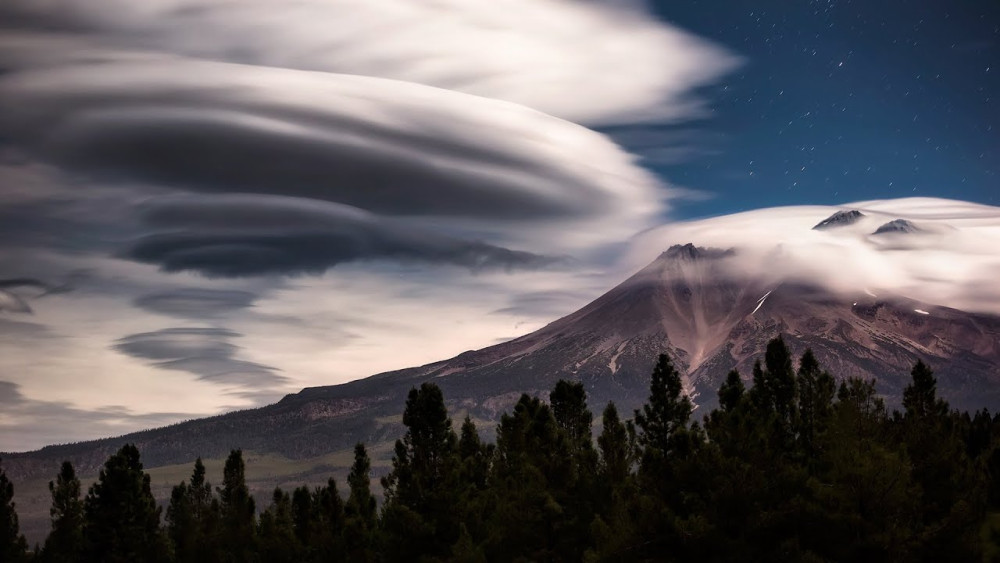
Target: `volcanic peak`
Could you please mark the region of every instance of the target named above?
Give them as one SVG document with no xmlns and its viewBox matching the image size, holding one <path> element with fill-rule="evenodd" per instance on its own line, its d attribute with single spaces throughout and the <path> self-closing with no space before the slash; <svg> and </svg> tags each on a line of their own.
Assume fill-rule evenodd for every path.
<svg viewBox="0 0 1000 563">
<path fill-rule="evenodd" d="M 659 259 L 685 260 L 689 260 L 693 261 L 698 260 L 726 258 L 735 254 L 735 249 L 725 249 L 698 247 L 691 243 L 681 245 L 673 245 L 660 255 Z"/>
<path fill-rule="evenodd" d="M 814 226 L 812 230 L 821 230 L 840 227 L 853 224 L 866 216 L 858 210 L 850 210 L 848 211 L 839 211 Z"/>
<path fill-rule="evenodd" d="M 874 231 L 873 235 L 887 234 L 892 233 L 914 233 L 919 232 L 922 230 L 910 221 L 902 219 L 896 219 L 880 226 Z"/>
</svg>

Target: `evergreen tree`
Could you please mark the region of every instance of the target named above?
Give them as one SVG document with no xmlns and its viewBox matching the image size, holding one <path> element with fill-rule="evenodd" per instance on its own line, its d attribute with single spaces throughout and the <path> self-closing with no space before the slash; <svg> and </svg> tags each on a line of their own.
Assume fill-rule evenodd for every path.
<svg viewBox="0 0 1000 563">
<path fill-rule="evenodd" d="M 331 477 L 325 486 L 317 488 L 314 492 L 310 504 L 312 508 L 311 529 L 308 535 L 309 539 L 307 543 L 310 551 L 310 560 L 324 563 L 348 561 L 345 544 L 345 506 L 337 488 L 335 480 Z M 371 506 L 371 512 L 374 519 L 374 506 Z M 296 526 L 300 525 L 298 520 Z"/>
<path fill-rule="evenodd" d="M 272 497 L 272 504 L 260 516 L 258 536 L 258 552 L 261 559 L 270 563 L 295 563 L 303 560 L 303 554 L 302 545 L 296 535 L 294 519 L 292 512 L 292 504 L 289 495 L 277 487 L 274 491 Z"/>
<path fill-rule="evenodd" d="M 366 562 L 375 561 L 373 538 L 376 527 L 376 501 L 370 490 L 371 474 L 370 476 L 371 462 L 363 443 L 359 443 L 355 445 L 354 460 L 348 477 L 349 495 L 345 508 L 345 548 L 348 561 Z"/>
<path fill-rule="evenodd" d="M 458 452 L 462 465 L 462 475 L 461 480 L 463 484 L 476 490 L 482 490 L 486 488 L 489 468 L 493 450 L 492 445 L 483 444 L 476 427 L 470 416 L 466 416 L 461 427 L 458 445 Z"/>
<path fill-rule="evenodd" d="M 0 561 L 18 562 L 26 559 L 27 542 L 24 536 L 20 534 L 18 516 L 16 510 L 16 504 L 13 500 L 15 488 L 0 465 Z"/>
<path fill-rule="evenodd" d="M 467 415 L 461 427 L 458 445 L 459 469 L 458 486 L 458 497 L 456 513 L 460 526 L 460 538 L 452 552 L 452 559 L 475 560 L 481 555 L 485 557 L 477 543 L 487 536 L 484 513 L 487 509 L 490 466 L 495 447 L 491 444 L 484 444 L 472 419 Z"/>
<path fill-rule="evenodd" d="M 316 509 L 313 505 L 314 496 L 305 485 L 295 489 L 292 495 L 291 502 L 291 513 L 295 536 L 301 545 L 307 546 L 311 544 L 315 530 L 315 521 L 318 515 Z"/>
<path fill-rule="evenodd" d="M 616 407 L 613 402 L 609 402 L 602 413 L 602 432 L 597 440 L 601 455 L 601 477 L 606 486 L 622 485 L 628 479 L 633 459 L 626 425 L 621 421 Z"/>
<path fill-rule="evenodd" d="M 681 377 L 666 354 L 660 354 L 650 380 L 650 396 L 641 409 L 635 411 L 635 424 L 638 429 L 638 444 L 642 449 L 641 470 L 657 481 L 662 481 L 666 467 L 672 457 L 688 455 L 692 446 L 692 437 L 686 430 L 693 408 L 690 400 L 683 392 Z"/>
<path fill-rule="evenodd" d="M 494 506 L 487 528 L 489 534 L 485 541 L 486 554 L 490 560 L 529 560 L 538 561 L 558 559 L 559 534 L 565 527 L 566 508 L 559 501 L 563 498 L 562 489 L 571 479 L 573 468 L 569 440 L 557 423 L 550 408 L 536 397 L 522 396 L 511 413 L 503 415 L 497 429 L 496 454 L 490 480 L 492 487 L 491 495 Z"/>
<path fill-rule="evenodd" d="M 396 442 L 392 471 L 382 479 L 385 496 L 382 522 L 387 542 L 385 548 L 390 559 L 400 560 L 424 557 L 445 557 L 458 537 L 459 527 L 454 508 L 457 501 L 456 489 L 458 473 L 457 442 L 440 389 L 435 384 L 426 383 L 410 391 L 403 415 L 403 422 L 407 429 L 403 439 Z"/>
<path fill-rule="evenodd" d="M 589 528 L 594 518 L 597 489 L 597 473 L 598 455 L 594 448 L 591 428 L 593 416 L 587 405 L 587 396 L 582 383 L 559 380 L 549 396 L 552 413 L 569 449 L 571 470 L 566 480 L 554 487 L 555 500 L 563 507 L 563 513 L 556 531 L 558 539 L 555 549 L 559 558 L 566 560 L 579 560 L 589 540 Z"/>
<path fill-rule="evenodd" d="M 797 383 L 791 353 L 781 336 L 768 342 L 765 353 L 765 383 L 773 404 L 775 420 L 775 432 L 779 447 L 785 449 L 791 448 L 794 437 L 794 429 L 798 418 L 797 401 Z"/>
<path fill-rule="evenodd" d="M 912 382 L 904 389 L 903 398 L 903 405 L 906 417 L 911 419 L 930 423 L 946 415 L 948 411 L 948 404 L 936 397 L 936 380 L 931 369 L 919 359 L 911 372 Z"/>
<path fill-rule="evenodd" d="M 169 505 L 166 512 L 167 532 L 173 543 L 175 558 L 179 561 L 192 562 L 215 561 L 219 558 L 217 536 L 219 532 L 219 505 L 213 497 L 211 485 L 207 482 L 205 467 L 200 457 L 195 460 L 193 472 L 188 483 L 182 482 L 173 488 Z"/>
<path fill-rule="evenodd" d="M 738 371 L 734 369 L 728 373 L 725 381 L 718 391 L 720 410 L 727 413 L 735 411 L 740 405 L 746 394 L 746 390 Z"/>
<path fill-rule="evenodd" d="M 133 444 L 126 444 L 106 461 L 99 474 L 98 481 L 91 486 L 84 502 L 86 560 L 114 563 L 164 561 L 169 554 L 167 542 L 159 527 L 160 511 L 150 490 L 150 477 L 143 469 L 138 449 Z"/>
<path fill-rule="evenodd" d="M 903 437 L 913 466 L 912 475 L 922 490 L 920 508 L 921 518 L 924 528 L 924 541 L 920 548 L 921 558 L 926 561 L 948 559 L 957 560 L 974 560 L 980 556 L 977 548 L 975 522 L 981 522 L 985 509 L 985 485 L 976 473 L 975 466 L 968 458 L 966 449 L 954 431 L 954 416 L 950 416 L 948 403 L 936 396 L 936 380 L 931 369 L 919 360 L 911 371 L 912 381 L 903 391 Z"/>
<path fill-rule="evenodd" d="M 799 408 L 798 435 L 805 455 L 811 459 L 817 455 L 816 446 L 818 439 L 826 429 L 832 410 L 832 404 L 836 391 L 836 386 L 832 376 L 820 368 L 819 364 L 811 350 L 807 349 L 801 360 L 797 378 L 799 391 Z"/>
<path fill-rule="evenodd" d="M 70 461 L 64 461 L 55 481 L 50 481 L 48 486 L 52 499 L 50 511 L 51 523 L 51 530 L 44 544 L 44 561 L 54 563 L 68 563 L 79 561 L 83 552 L 83 539 L 84 511 L 81 496 L 81 484 Z"/>
<path fill-rule="evenodd" d="M 245 467 L 241 449 L 231 451 L 225 463 L 223 475 L 223 486 L 219 489 L 220 501 L 220 548 L 226 561 L 246 561 L 250 559 L 255 549 L 255 503 L 246 484 Z"/>
<path fill-rule="evenodd" d="M 555 420 L 567 435 L 575 449 L 585 449 L 592 446 L 591 426 L 593 417 L 587 406 L 586 397 L 586 392 L 582 383 L 578 382 L 572 383 L 565 380 L 559 380 L 550 395 L 549 400 Z"/>
</svg>

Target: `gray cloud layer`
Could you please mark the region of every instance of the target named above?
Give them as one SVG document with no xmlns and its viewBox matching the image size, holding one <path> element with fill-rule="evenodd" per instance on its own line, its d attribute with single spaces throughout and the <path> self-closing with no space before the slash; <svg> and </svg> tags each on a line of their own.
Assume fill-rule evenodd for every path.
<svg viewBox="0 0 1000 563">
<path fill-rule="evenodd" d="M 26 298 L 10 290 L 17 288 L 32 288 L 45 292 L 49 290 L 49 286 L 40 280 L 29 278 L 11 278 L 9 279 L 0 279 L 0 312 L 6 311 L 15 313 L 32 314 L 32 308 L 28 303 Z"/>
<path fill-rule="evenodd" d="M 532 269 L 552 265 L 562 260 L 446 236 L 345 206 L 301 199 L 242 195 L 207 197 L 178 197 L 155 199 L 144 205 L 142 214 L 148 224 L 162 232 L 145 236 L 125 251 L 124 255 L 138 261 L 157 264 L 167 271 L 194 270 L 210 276 L 245 276 L 278 273 L 288 274 L 320 273 L 340 263 L 361 260 L 384 259 L 452 264 L 476 270 L 491 269 Z"/>
<path fill-rule="evenodd" d="M 256 294 L 246 291 L 188 287 L 157 292 L 140 296 L 133 300 L 134 305 L 148 311 L 180 318 L 195 319 L 209 319 L 218 317 L 230 312 L 251 307 L 257 298 Z"/>
<path fill-rule="evenodd" d="M 130 356 L 151 361 L 155 367 L 184 371 L 197 375 L 200 379 L 217 383 L 232 384 L 256 388 L 265 388 L 285 382 L 286 378 L 276 373 L 275 368 L 234 358 L 239 348 L 228 341 L 233 338 L 240 337 L 239 333 L 230 330 L 217 328 L 172 328 L 151 332 L 134 334 L 122 338 L 113 346 L 116 350 Z"/>
<path fill-rule="evenodd" d="M 124 60 L 16 73 L 0 80 L 0 122 L 14 142 L 30 147 L 38 156 L 107 182 L 142 182 L 212 192 L 270 193 L 327 200 L 388 214 L 455 216 L 525 220 L 623 214 L 636 220 L 655 210 L 657 182 L 604 136 L 520 106 L 417 85 L 365 77 L 324 74 L 177 59 L 165 58 L 136 62 Z"/>
</svg>

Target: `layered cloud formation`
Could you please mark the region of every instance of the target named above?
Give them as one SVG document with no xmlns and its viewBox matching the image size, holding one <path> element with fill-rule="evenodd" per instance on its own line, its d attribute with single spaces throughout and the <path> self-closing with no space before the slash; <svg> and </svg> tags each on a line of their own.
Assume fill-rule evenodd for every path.
<svg viewBox="0 0 1000 563">
<path fill-rule="evenodd" d="M 425 0 L 307 0 L 290 4 L 271 0 L 9 1 L 0 6 L 0 279 L 0 362 L 16 405 L 0 423 L 4 435 L 22 435 L 56 410 L 60 419 L 79 415 L 95 437 L 115 429 L 259 404 L 304 386 L 333 383 L 435 359 L 522 333 L 583 302 L 606 285 L 608 261 L 632 234 L 659 223 L 678 191 L 638 165 L 638 158 L 587 127 L 688 121 L 705 115 L 696 91 L 740 64 L 733 54 L 654 18 L 640 3 L 521 0 L 501 4 Z M 69 435 L 35 432 L 16 447 L 82 438 L 86 431 Z"/>
<path fill-rule="evenodd" d="M 801 206 L 764 209 L 697 221 L 673 223 L 647 232 L 636 239 L 628 262 L 634 267 L 643 265 L 671 244 L 686 243 L 739 250 L 732 261 L 735 275 L 814 283 L 844 294 L 881 293 L 908 297 L 926 303 L 977 312 L 1000 314 L 1000 219 L 1000 208 L 939 198 L 910 198 L 849 203 L 842 206 Z M 863 216 L 854 223 L 821 229 L 812 228 L 828 217 L 841 211 L 859 211 Z M 913 229 L 884 229 L 884 225 L 905 220 Z"/>
<path fill-rule="evenodd" d="M 687 119 L 702 107 L 690 90 L 712 82 L 739 63 L 734 56 L 703 40 L 653 19 L 638 1 L 513 0 L 501 3 L 486 2 L 407 0 L 302 0 L 292 4 L 275 0 L 149 0 L 142 2 L 99 0 L 83 3 L 70 0 L 7 0 L 0 10 L 8 19 L 50 29 L 73 29 L 132 44 L 136 48 L 252 65 L 388 78 L 518 103 L 569 120 L 588 124 Z"/>
</svg>

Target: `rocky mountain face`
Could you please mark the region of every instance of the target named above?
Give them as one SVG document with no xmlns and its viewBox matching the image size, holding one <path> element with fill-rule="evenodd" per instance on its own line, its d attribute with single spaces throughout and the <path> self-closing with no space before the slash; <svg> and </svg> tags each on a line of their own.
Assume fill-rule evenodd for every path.
<svg viewBox="0 0 1000 563">
<path fill-rule="evenodd" d="M 1000 410 L 1000 317 L 974 314 L 919 303 L 904 298 L 861 291 L 856 295 L 834 294 L 814 286 L 747 279 L 732 267 L 734 252 L 683 245 L 670 248 L 648 266 L 586 307 L 524 337 L 428 365 L 386 373 L 340 385 L 305 389 L 270 406 L 192 421 L 114 439 L 45 448 L 37 452 L 4 455 L 4 465 L 14 479 L 50 475 L 63 459 L 72 459 L 81 473 L 91 473 L 126 440 L 137 444 L 148 467 L 190 462 L 197 456 L 222 457 L 232 448 L 276 453 L 293 458 L 310 458 L 351 447 L 357 440 L 372 443 L 394 440 L 401 432 L 399 417 L 409 388 L 430 380 L 440 385 L 454 413 L 468 413 L 479 419 L 495 420 L 524 393 L 546 395 L 560 377 L 584 382 L 596 413 L 612 399 L 625 414 L 645 401 L 649 375 L 658 354 L 668 352 L 684 375 L 686 388 L 702 413 L 714 408 L 718 386 L 733 367 L 749 380 L 755 359 L 762 357 L 767 341 L 781 334 L 797 356 L 810 347 L 824 367 L 838 377 L 877 378 L 877 387 L 891 405 L 898 404 L 913 364 L 920 358 L 937 370 L 939 393 L 958 408 Z"/>
<path fill-rule="evenodd" d="M 823 230 L 846 226 L 854 224 L 866 216 L 858 210 L 846 210 L 844 211 L 839 211 L 819 223 L 812 228 L 815 230 Z"/>
</svg>

